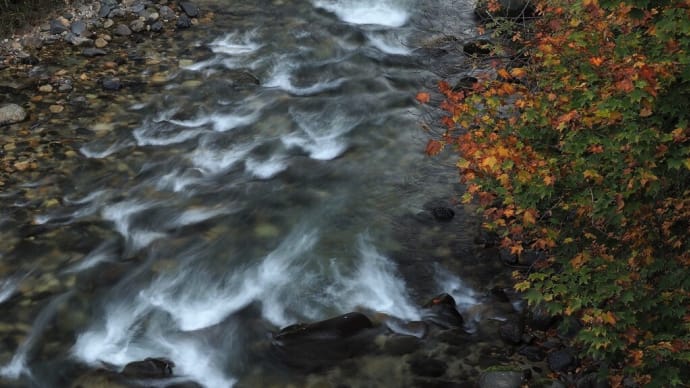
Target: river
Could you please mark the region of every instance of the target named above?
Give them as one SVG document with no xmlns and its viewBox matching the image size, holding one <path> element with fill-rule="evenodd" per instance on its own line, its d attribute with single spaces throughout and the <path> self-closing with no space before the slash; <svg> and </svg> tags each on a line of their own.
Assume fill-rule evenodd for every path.
<svg viewBox="0 0 690 388">
<path fill-rule="evenodd" d="M 68 385 L 83 365 L 121 368 L 129 362 L 162 356 L 175 363 L 175 374 L 207 387 L 254 386 L 304 386 L 316 381 L 342 381 L 355 386 L 406 386 L 411 378 L 401 357 L 363 357 L 353 367 L 310 374 L 276 366 L 264 347 L 277 330 L 292 323 L 316 321 L 352 311 L 387 314 L 407 322 L 421 319 L 421 305 L 440 292 L 451 293 L 465 319 L 465 333 L 475 333 L 491 302 L 487 292 L 500 269 L 482 259 L 475 242 L 477 217 L 452 200 L 462 191 L 450 156 L 431 159 L 422 153 L 428 135 L 421 128 L 438 115 L 415 101 L 416 92 L 434 89 L 440 75 L 426 46 L 450 30 L 456 37 L 472 33 L 472 6 L 459 1 L 387 0 L 229 1 L 200 3 L 204 11 L 214 13 L 213 20 L 171 37 L 140 43 L 148 63 L 173 62 L 159 88 L 110 101 L 87 126 L 95 135 L 78 149 L 83 162 L 73 166 L 60 190 L 59 204 L 33 217 L 32 224 L 49 231 L 50 244 L 16 244 L 2 250 L 6 262 L 0 280 L 0 307 L 6 338 L 0 346 L 0 375 L 5 383 L 20 386 L 55 387 Z M 453 222 L 437 222 L 429 213 L 435 205 L 455 209 Z M 463 63 L 460 53 L 450 53 L 446 60 Z M 463 372 L 459 366 L 447 375 L 458 380 Z M 477 347 L 487 339 L 475 337 Z"/>
</svg>

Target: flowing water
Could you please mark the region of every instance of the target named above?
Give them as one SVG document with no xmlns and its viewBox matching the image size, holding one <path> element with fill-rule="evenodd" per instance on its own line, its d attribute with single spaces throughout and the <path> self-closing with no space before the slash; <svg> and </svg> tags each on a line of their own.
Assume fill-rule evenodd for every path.
<svg viewBox="0 0 690 388">
<path fill-rule="evenodd" d="M 429 71 L 432 61 L 421 47 L 436 36 L 432 28 L 456 28 L 456 34 L 472 27 L 470 4 L 413 0 L 277 0 L 243 1 L 201 2 L 216 14 L 212 21 L 179 34 L 168 48 L 155 40 L 149 49 L 155 56 L 178 59 L 179 67 L 169 70 L 159 92 L 144 91 L 109 106 L 100 116 L 110 118 L 106 124 L 93 119 L 90 129 L 98 134 L 79 149 L 85 161 L 66 174 L 69 184 L 61 188 L 60 206 L 49 208 L 31 221 L 54 235 L 53 245 L 22 245 L 4 254 L 13 265 L 0 280 L 0 308 L 7 338 L 0 347 L 0 375 L 8 385 L 50 387 L 66 384 L 77 365 L 119 366 L 148 357 L 167 357 L 176 364 L 175 372 L 207 387 L 258 386 L 295 382 L 304 376 L 283 372 L 260 354 L 271 333 L 291 323 L 314 321 L 351 311 L 380 312 L 405 320 L 419 320 L 421 304 L 439 292 L 452 293 L 472 332 L 471 310 L 481 303 L 492 270 L 482 270 L 472 241 L 477 222 L 449 200 L 458 193 L 455 171 L 440 159 L 431 160 L 422 154 L 427 135 L 420 129 L 428 114 L 413 100 L 417 91 L 432 88 L 439 76 Z M 455 221 L 443 224 L 424 218 L 434 200 L 456 208 Z M 391 361 L 376 372 L 384 376 L 397 373 L 399 362 Z"/>
</svg>

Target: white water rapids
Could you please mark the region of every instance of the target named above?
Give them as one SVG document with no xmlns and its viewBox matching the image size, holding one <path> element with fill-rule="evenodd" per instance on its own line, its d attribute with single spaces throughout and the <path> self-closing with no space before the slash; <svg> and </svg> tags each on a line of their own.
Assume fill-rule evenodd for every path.
<svg viewBox="0 0 690 388">
<path fill-rule="evenodd" d="M 405 320 L 420 320 L 420 298 L 391 255 L 402 250 L 392 231 L 394 219 L 421 211 L 427 198 L 452 196 L 454 172 L 427 160 L 422 153 L 425 136 L 420 129 L 420 112 L 413 97 L 433 76 L 420 67 L 415 55 L 420 40 L 421 0 L 314 0 L 310 1 L 243 3 L 244 17 L 218 15 L 215 28 L 199 28 L 185 36 L 182 46 L 208 50 L 200 59 L 183 51 L 173 54 L 185 59 L 159 94 L 137 96 L 125 110 L 133 125 L 115 123 L 115 129 L 80 147 L 83 158 L 100 167 L 84 167 L 61 202 L 65 208 L 46 212 L 34 220 L 35 225 L 74 227 L 85 224 L 106 225 L 111 235 L 93 246 L 88 253 L 60 269 L 60 276 L 77 276 L 77 282 L 104 278 L 123 265 L 127 270 L 113 281 L 55 296 L 31 322 L 31 332 L 0 371 L 3 377 L 40 386 L 54 386 L 57 377 L 50 360 L 31 360 L 54 315 L 61 314 L 68 300 L 73 300 L 75 326 L 55 358 L 61 362 L 121 368 L 129 362 L 162 356 L 175 362 L 175 373 L 210 388 L 232 387 L 256 366 L 245 354 L 272 331 L 297 322 L 316 321 L 351 311 L 379 312 Z M 463 312 L 478 303 L 480 298 L 461 278 L 470 274 L 452 274 L 439 263 L 430 265 L 432 276 L 423 288 L 452 294 Z M 0 305 L 16 293 L 20 277 L 0 279 Z M 238 74 L 256 76 L 259 85 L 237 81 Z"/>
</svg>

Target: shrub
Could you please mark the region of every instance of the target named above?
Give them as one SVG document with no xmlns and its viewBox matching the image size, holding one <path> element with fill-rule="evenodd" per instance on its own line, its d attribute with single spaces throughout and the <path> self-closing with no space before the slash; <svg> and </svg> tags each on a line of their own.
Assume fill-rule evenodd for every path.
<svg viewBox="0 0 690 388">
<path fill-rule="evenodd" d="M 446 133 L 428 143 L 427 152 L 433 154 L 448 146 L 460 152 L 457 166 L 467 189 L 463 201 L 477 200 L 485 217 L 484 226 L 500 234 L 503 247 L 520 256 L 526 250 L 544 251 L 547 257 L 525 271 L 515 273 L 517 289 L 533 304 L 543 302 L 552 313 L 576 316 L 585 326 L 576 339 L 583 352 L 608 372 L 613 386 L 620 385 L 624 375 L 645 386 L 678 386 L 689 380 L 690 352 L 690 126 L 690 1 L 632 0 L 625 3 L 611 0 L 538 0 L 535 5 L 539 19 L 525 30 L 513 30 L 513 40 L 521 44 L 529 59 L 519 64 L 507 61 L 495 62 L 495 76 L 483 76 L 470 90 L 454 90 L 442 81 L 439 87 L 446 99 L 440 106 L 450 114 L 443 121 Z"/>
</svg>

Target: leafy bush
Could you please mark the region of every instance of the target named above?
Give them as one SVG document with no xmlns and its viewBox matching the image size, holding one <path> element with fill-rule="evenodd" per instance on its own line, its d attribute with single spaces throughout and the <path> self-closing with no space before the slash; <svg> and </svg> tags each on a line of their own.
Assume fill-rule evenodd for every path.
<svg viewBox="0 0 690 388">
<path fill-rule="evenodd" d="M 36 23 L 45 19 L 49 14 L 47 13 L 61 5 L 66 3 L 56 0 L 0 0 L 0 38 L 4 38 L 9 36 L 18 29 L 23 28 L 32 23 Z"/>
<path fill-rule="evenodd" d="M 527 250 L 543 251 L 547 255 L 526 271 L 516 272 L 516 289 L 523 291 L 531 304 L 544 303 L 552 313 L 576 316 L 584 325 L 577 338 L 581 351 L 608 371 L 611 383 L 617 387 L 627 375 L 643 386 L 678 386 L 689 380 L 690 344 L 690 45 L 690 2 L 667 0 L 631 0 L 625 3 L 611 0 L 539 0 L 534 3 L 539 17 L 534 24 L 513 32 L 512 40 L 519 43 L 527 55 L 521 62 L 501 61 L 469 90 L 462 90 L 439 83 L 446 100 L 440 106 L 450 114 L 443 120 L 446 130 L 442 137 L 430 140 L 426 151 L 433 155 L 447 146 L 459 151 L 457 166 L 467 189 L 464 201 L 477 200 L 486 219 L 485 227 L 499 233 L 504 248 L 519 256 Z"/>
</svg>

